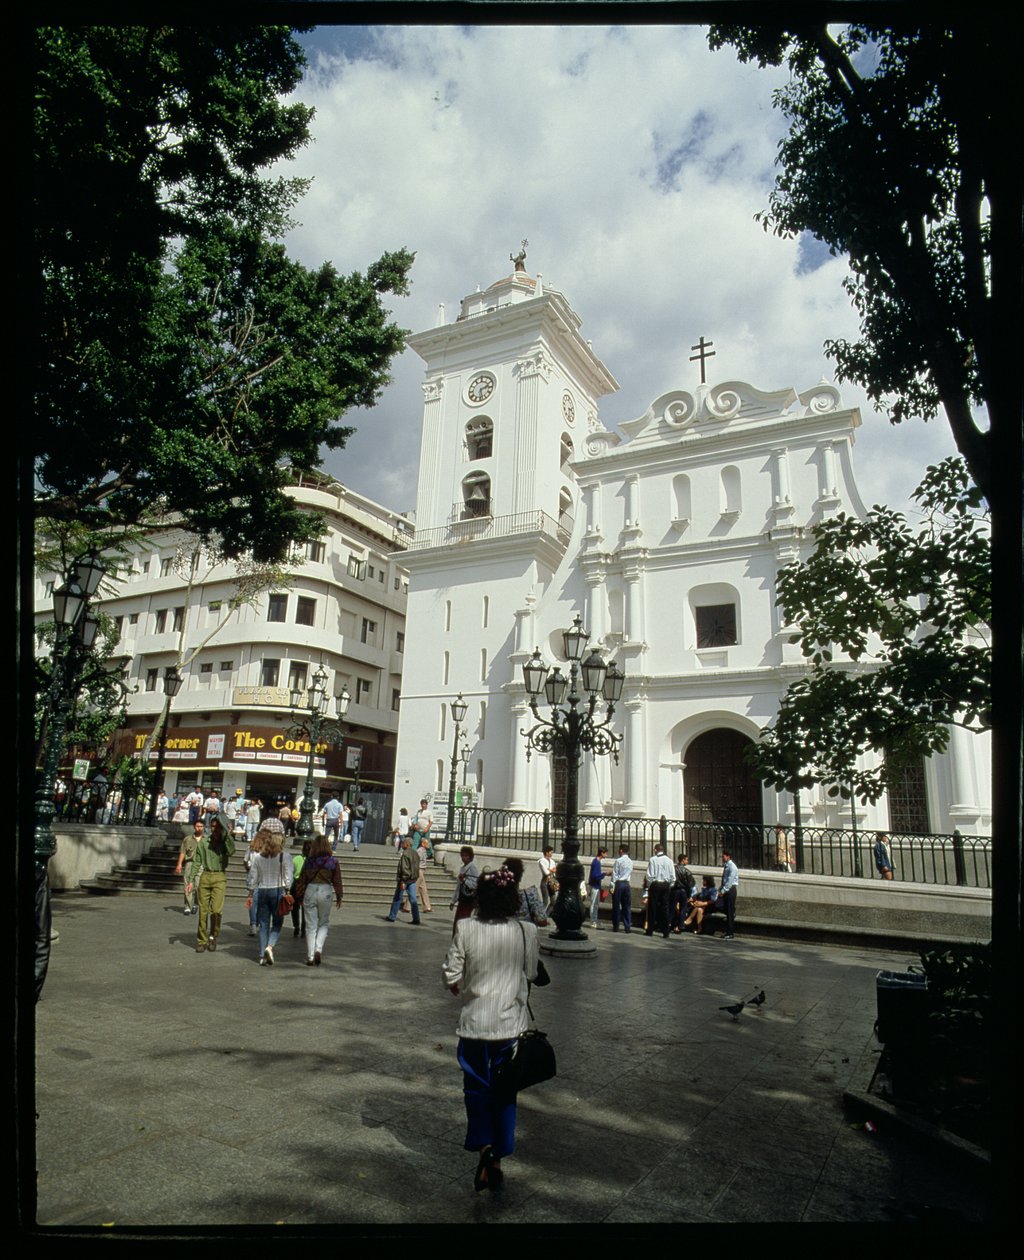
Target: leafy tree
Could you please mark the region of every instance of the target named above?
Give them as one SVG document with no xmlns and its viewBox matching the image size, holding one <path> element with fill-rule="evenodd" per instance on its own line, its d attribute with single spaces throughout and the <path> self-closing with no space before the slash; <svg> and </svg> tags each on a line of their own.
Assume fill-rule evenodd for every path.
<svg viewBox="0 0 1024 1260">
<path fill-rule="evenodd" d="M 109 536 L 177 512 L 202 538 L 217 535 L 228 553 L 268 561 L 283 558 L 290 539 L 315 535 L 319 523 L 284 496 L 285 466 L 316 467 L 321 447 L 340 448 L 350 431 L 338 422 L 348 407 L 371 405 L 389 379 L 386 368 L 404 339 L 380 302 L 384 294 L 406 292 L 411 253 L 388 253 L 362 273 L 341 277 L 329 264 L 311 270 L 288 258 L 278 242 L 304 184 L 264 174 L 308 141 L 309 108 L 281 100 L 299 81 L 305 58 L 286 27 L 42 27 L 37 35 L 34 209 L 39 325 L 33 369 L 38 510 L 53 521 L 79 524 Z"/>
<path fill-rule="evenodd" d="M 1013 308 L 1018 293 L 1016 192 L 1018 176 L 1001 143 L 1000 111 L 1007 106 L 999 80 L 999 43 L 1006 38 L 1002 24 L 965 19 L 957 30 L 936 24 L 894 29 L 856 22 L 834 34 L 824 21 L 786 28 L 713 25 L 709 38 L 712 49 L 731 43 L 742 61 L 788 66 L 792 77 L 773 99 L 792 124 L 778 151 L 779 176 L 762 219 L 765 228 L 788 238 L 807 231 L 848 257 L 852 274 L 846 284 L 861 321 L 861 340 L 825 342 L 839 379 L 859 383 L 895 424 L 910 417 L 931 418 L 942 407 L 974 481 L 992 501 L 991 435 L 977 421 L 971 407 L 985 405 L 991 425 L 1014 425 L 1015 363 L 997 348 L 992 310 Z"/>
<path fill-rule="evenodd" d="M 119 636 L 113 620 L 101 613 L 96 637 L 90 649 L 73 646 L 69 650 L 74 653 L 73 667 L 67 673 L 73 693 L 66 698 L 69 707 L 63 738 L 64 746 L 96 753 L 105 748 L 114 732 L 125 724 L 127 716 L 125 704 L 127 691 L 115 652 Z M 36 708 L 35 713 L 36 763 L 40 761 L 51 715 L 46 704 L 52 675 L 52 647 L 56 633 L 55 623 L 49 622 L 37 628 L 37 638 L 43 650 L 36 658 Z"/>
<path fill-rule="evenodd" d="M 900 513 L 878 506 L 862 520 L 841 514 L 816 527 L 816 550 L 806 563 L 787 566 L 778 573 L 778 601 L 788 622 L 800 626 L 795 640 L 811 663 L 808 675 L 789 686 L 774 724 L 766 729 L 750 753 L 759 775 L 779 788 L 791 789 L 817 782 L 831 784 L 830 793 L 876 801 L 910 760 L 946 749 L 952 724 L 976 731 L 990 726 L 991 685 L 988 628 L 991 618 L 991 572 L 988 516 L 961 460 L 952 457 L 931 469 L 913 496 L 924 511 L 923 526 L 915 530 Z M 871 769 L 855 769 L 857 760 L 869 750 L 885 758 Z"/>
</svg>

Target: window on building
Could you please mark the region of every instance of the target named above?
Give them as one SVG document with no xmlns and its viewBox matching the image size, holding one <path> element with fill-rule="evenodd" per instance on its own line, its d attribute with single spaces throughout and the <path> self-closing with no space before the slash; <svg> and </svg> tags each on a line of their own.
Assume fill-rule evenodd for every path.
<svg viewBox="0 0 1024 1260">
<path fill-rule="evenodd" d="M 572 460 L 574 453 L 574 449 L 571 436 L 567 433 L 563 433 L 560 440 L 560 467 L 564 469 L 567 464 Z"/>
<path fill-rule="evenodd" d="M 160 566 L 160 575 L 163 577 L 167 577 L 172 575 L 173 567 L 173 557 L 165 557 L 161 559 Z"/>
<path fill-rule="evenodd" d="M 199 685 L 202 687 L 209 687 L 212 681 L 213 667 L 212 662 L 200 663 L 199 670 Z"/>
<path fill-rule="evenodd" d="M 305 691 L 308 684 L 308 667 L 306 663 L 296 662 L 292 662 L 290 666 L 289 673 L 288 686 L 290 691 Z"/>
<path fill-rule="evenodd" d="M 211 600 L 208 604 L 208 611 L 212 614 L 218 614 L 222 606 L 222 600 Z"/>
<path fill-rule="evenodd" d="M 118 639 L 122 637 L 124 620 L 123 615 L 118 615 L 114 617 L 114 621 Z"/>
<path fill-rule="evenodd" d="M 367 568 L 367 574 L 368 578 L 373 579 L 375 576 L 376 571 L 374 565 L 370 564 Z"/>
<path fill-rule="evenodd" d="M 156 611 L 155 620 L 155 633 L 161 634 L 166 631 L 168 609 L 161 609 Z"/>
<path fill-rule="evenodd" d="M 350 555 L 348 563 L 348 572 L 349 576 L 363 580 L 366 574 L 366 562 L 354 555 Z"/>
<path fill-rule="evenodd" d="M 222 660 L 219 665 L 220 672 L 231 672 L 234 667 L 234 661 L 229 659 L 230 660 Z"/>
<path fill-rule="evenodd" d="M 359 678 L 357 681 L 357 690 L 356 699 L 358 703 L 370 703 L 371 699 L 372 684 L 370 680 Z"/>
<path fill-rule="evenodd" d="M 306 544 L 305 551 L 306 558 L 316 563 L 323 563 L 326 556 L 326 544 L 322 541 L 311 541 Z"/>
<path fill-rule="evenodd" d="M 741 481 L 739 469 L 735 466 L 729 465 L 721 469 L 719 494 L 720 502 L 720 514 L 724 516 L 737 516 L 741 510 Z"/>
<path fill-rule="evenodd" d="M 45 582 L 44 595 L 47 600 L 53 596 L 54 588 L 54 580 L 49 580 Z"/>
<path fill-rule="evenodd" d="M 267 620 L 271 622 L 284 622 L 286 618 L 288 598 L 286 594 L 275 594 L 271 593 L 268 598 L 268 607 Z"/>
<path fill-rule="evenodd" d="M 212 673 L 213 667 L 212 662 L 200 663 L 200 673 L 208 675 Z"/>
<path fill-rule="evenodd" d="M 392 689 L 391 707 L 393 711 L 398 711 L 400 708 L 400 702 L 401 694 L 399 689 Z"/>
<path fill-rule="evenodd" d="M 362 621 L 360 639 L 362 643 L 372 643 L 377 629 L 377 623 L 364 617 Z"/>
<path fill-rule="evenodd" d="M 133 613 L 129 614 L 129 625 L 136 625 L 139 620 L 139 615 L 138 611 Z"/>
<path fill-rule="evenodd" d="M 891 753 L 886 753 L 885 757 L 891 781 L 887 791 L 890 831 L 897 834 L 930 833 L 930 823 L 924 758 L 920 756 L 901 757 L 897 762 Z"/>
<path fill-rule="evenodd" d="M 473 461 L 490 457 L 493 449 L 493 424 L 490 418 L 483 416 L 479 416 L 468 422 L 466 429 L 466 447 L 468 460 Z"/>
<path fill-rule="evenodd" d="M 378 574 L 379 583 L 383 584 L 385 583 L 386 575 L 386 570 L 382 568 Z"/>
<path fill-rule="evenodd" d="M 300 596 L 297 599 L 296 615 L 295 619 L 297 624 L 312 626 L 315 624 L 315 620 L 316 600 L 312 597 Z"/>
<path fill-rule="evenodd" d="M 265 687 L 277 687 L 279 683 L 280 671 L 280 665 L 281 663 L 279 658 L 264 658 L 261 664 L 261 685 Z"/>
<path fill-rule="evenodd" d="M 734 604 L 719 604 L 695 607 L 696 639 L 698 648 L 710 648 L 737 644 L 737 631 L 736 608 Z"/>
<path fill-rule="evenodd" d="M 401 630 L 396 633 L 396 651 L 400 653 L 404 653 L 405 635 Z"/>
<path fill-rule="evenodd" d="M 399 591 L 401 584 L 401 578 L 396 576 L 394 579 L 394 591 Z"/>
<path fill-rule="evenodd" d="M 184 628 L 185 614 L 185 606 L 174 607 L 173 614 L 173 624 L 172 628 L 174 632 L 179 632 Z"/>
<path fill-rule="evenodd" d="M 462 519 L 491 516 L 491 487 L 490 478 L 482 473 L 473 473 L 462 481 L 463 506 Z"/>
<path fill-rule="evenodd" d="M 148 693 L 156 690 L 157 681 L 159 676 L 159 671 L 155 668 L 151 668 L 147 670 L 146 676 L 145 689 Z"/>
</svg>

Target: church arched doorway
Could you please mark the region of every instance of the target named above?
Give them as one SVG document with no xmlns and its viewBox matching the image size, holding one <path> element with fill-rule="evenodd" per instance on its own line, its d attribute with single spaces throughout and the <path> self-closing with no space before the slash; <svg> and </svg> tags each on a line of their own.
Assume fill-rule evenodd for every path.
<svg viewBox="0 0 1024 1260">
<path fill-rule="evenodd" d="M 745 761 L 745 750 L 753 743 L 750 738 L 731 728 L 713 728 L 696 737 L 684 752 L 684 818 L 686 825 L 686 841 L 692 863 L 713 864 L 719 860 L 723 849 L 729 850 L 739 866 L 759 868 L 764 865 L 765 835 L 763 825 L 762 788 Z"/>
<path fill-rule="evenodd" d="M 714 728 L 696 737 L 686 749 L 684 779 L 684 819 L 692 821 L 725 822 L 763 825 L 762 788 L 745 761 L 745 749 L 754 742 L 742 733 L 728 728 Z"/>
</svg>

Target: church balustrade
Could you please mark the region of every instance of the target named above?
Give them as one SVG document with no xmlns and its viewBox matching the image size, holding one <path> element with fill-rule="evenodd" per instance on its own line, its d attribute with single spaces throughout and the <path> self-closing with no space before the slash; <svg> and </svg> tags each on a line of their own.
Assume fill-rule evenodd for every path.
<svg viewBox="0 0 1024 1260">
<path fill-rule="evenodd" d="M 475 541 L 527 534 L 540 534 L 551 538 L 562 547 L 567 547 L 572 533 L 573 518 L 568 516 L 557 520 L 541 510 L 496 516 L 484 515 L 465 516 L 466 503 L 455 503 L 447 524 L 431 529 L 418 529 L 408 549 L 414 551 Z"/>
<path fill-rule="evenodd" d="M 714 820 L 670 820 L 666 818 L 626 818 L 580 814 L 577 821 L 583 854 L 605 846 L 613 858 L 619 845 L 626 844 L 634 861 L 648 861 L 658 843 L 664 844 L 672 857 L 687 852 L 692 866 L 719 868 L 723 849 L 728 850 L 740 869 L 881 880 L 874 861 L 875 831 L 751 824 Z M 991 888 L 991 837 L 887 832 L 895 879 L 920 884 Z M 457 809 L 453 839 L 465 843 L 539 853 L 549 843 L 558 851 L 565 828 L 565 816 L 556 812 L 476 808 Z"/>
</svg>

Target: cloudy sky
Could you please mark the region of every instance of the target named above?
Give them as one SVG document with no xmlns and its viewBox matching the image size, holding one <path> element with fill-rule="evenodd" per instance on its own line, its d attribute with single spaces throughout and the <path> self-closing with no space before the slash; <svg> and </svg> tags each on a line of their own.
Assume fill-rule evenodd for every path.
<svg viewBox="0 0 1024 1260">
<path fill-rule="evenodd" d="M 670 388 L 692 388 L 699 380 L 689 349 L 701 335 L 715 342 L 708 382 L 742 379 L 761 389 L 806 388 L 833 373 L 821 347 L 826 338 L 856 336 L 855 317 L 842 284 L 846 265 L 809 240 L 785 242 L 765 233 L 753 216 L 766 206 L 784 121 L 770 103 L 784 73 L 741 65 L 731 50 L 709 52 L 704 29 L 693 26 L 397 26 L 320 28 L 302 38 L 311 65 L 297 96 L 315 107 L 314 138 L 288 172 L 314 177 L 287 243 L 292 254 L 310 266 L 329 258 L 343 272 L 362 270 L 385 250 L 406 247 L 416 252 L 410 297 L 391 300 L 396 322 L 414 331 L 435 326 L 439 303 L 452 322 L 461 297 L 510 273 L 509 256 L 528 238 L 527 271 L 564 293 L 583 321 L 582 330 L 621 386 L 600 404 L 608 428 L 641 415 L 655 397 Z M 400 511 L 414 507 L 422 407 L 422 360 L 407 350 L 394 364 L 394 380 L 375 409 L 348 416 L 358 431 L 345 450 L 328 456 L 327 470 L 354 489 Z M 954 449 L 944 419 L 892 428 L 857 389 L 843 386 L 844 401 L 862 408 L 854 459 L 864 500 L 903 507 L 923 468 Z"/>
</svg>

